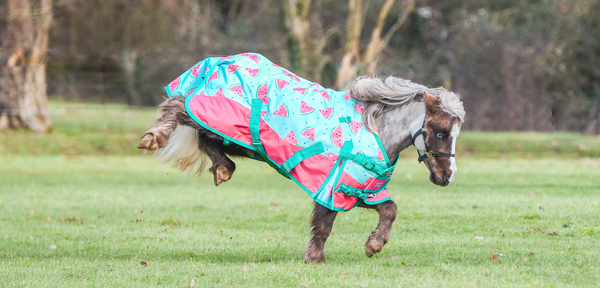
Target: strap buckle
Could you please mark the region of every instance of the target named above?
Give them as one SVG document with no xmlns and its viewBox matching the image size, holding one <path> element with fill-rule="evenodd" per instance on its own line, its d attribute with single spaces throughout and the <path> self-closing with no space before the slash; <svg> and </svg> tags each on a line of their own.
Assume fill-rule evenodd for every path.
<svg viewBox="0 0 600 288">
<path fill-rule="evenodd" d="M 368 161 L 365 162 L 363 167 L 368 170 L 373 171 L 375 167 L 375 164 L 372 163 Z"/>
</svg>

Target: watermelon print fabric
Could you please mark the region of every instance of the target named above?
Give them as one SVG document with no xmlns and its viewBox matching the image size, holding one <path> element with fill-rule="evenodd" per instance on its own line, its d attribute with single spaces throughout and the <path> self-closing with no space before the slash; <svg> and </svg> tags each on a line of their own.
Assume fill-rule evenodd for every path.
<svg viewBox="0 0 600 288">
<path fill-rule="evenodd" d="M 362 202 L 373 205 L 390 199 L 386 187 L 394 167 L 389 161 L 377 136 L 364 126 L 362 116 L 363 106 L 347 93 L 327 89 L 316 83 L 308 81 L 273 63 L 260 54 L 252 53 L 244 53 L 233 56 L 208 58 L 199 62 L 164 88 L 170 97 L 178 95 L 185 96 L 187 113 L 199 124 L 229 141 L 258 152 L 262 149 L 266 155 L 266 161 L 283 175 L 293 180 L 316 201 L 331 210 L 348 211 Z M 252 133 L 261 139 L 253 144 Z"/>
</svg>

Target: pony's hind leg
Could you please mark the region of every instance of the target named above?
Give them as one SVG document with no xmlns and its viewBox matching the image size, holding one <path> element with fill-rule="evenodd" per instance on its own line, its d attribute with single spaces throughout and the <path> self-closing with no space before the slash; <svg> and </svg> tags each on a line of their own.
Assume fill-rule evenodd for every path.
<svg viewBox="0 0 600 288">
<path fill-rule="evenodd" d="M 199 144 L 200 142 L 199 149 L 205 152 L 211 160 L 213 164 L 208 170 L 213 173 L 215 186 L 217 186 L 224 182 L 228 181 L 231 177 L 236 167 L 235 163 L 229 158 L 225 154 L 223 150 L 224 147 L 223 142 L 223 138 L 214 134 L 211 135 L 198 131 Z"/>
<path fill-rule="evenodd" d="M 312 237 L 308 245 L 305 250 L 304 257 L 304 263 L 317 263 L 326 262 L 324 254 L 324 245 L 331 232 L 334 221 L 338 211 L 333 211 L 315 202 L 310 224 L 312 228 L 311 235 Z"/>
<path fill-rule="evenodd" d="M 185 107 L 185 98 L 178 96 L 165 101 L 160 105 L 161 113 L 157 120 L 156 125 L 144 133 L 137 149 L 157 150 L 166 146 L 171 134 L 179 124 L 186 125 L 197 129 L 200 126 L 192 120 L 187 113 Z"/>
<path fill-rule="evenodd" d="M 380 217 L 379 222 L 375 230 L 374 229 L 365 244 L 365 252 L 367 257 L 371 257 L 376 253 L 380 252 L 385 244 L 388 242 L 390 235 L 390 231 L 393 223 L 396 218 L 397 214 L 397 206 L 392 200 L 388 200 L 379 204 L 373 205 L 368 205 L 363 203 L 359 206 L 368 209 L 374 209 L 378 212 Z"/>
</svg>

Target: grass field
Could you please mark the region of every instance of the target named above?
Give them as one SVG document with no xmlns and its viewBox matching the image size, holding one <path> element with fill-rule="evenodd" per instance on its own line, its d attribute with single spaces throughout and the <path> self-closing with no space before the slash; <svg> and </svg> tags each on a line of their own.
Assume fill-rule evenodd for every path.
<svg viewBox="0 0 600 288">
<path fill-rule="evenodd" d="M 195 287 L 305 287 L 440 287 L 600 287 L 600 160 L 596 157 L 595 138 L 573 134 L 489 133 L 466 133 L 464 157 L 458 157 L 459 174 L 454 184 L 446 188 L 439 188 L 430 183 L 425 169 L 410 152 L 401 159 L 389 189 L 400 210 L 390 240 L 381 253 L 370 259 L 364 256 L 364 243 L 377 222 L 378 214 L 360 209 L 338 214 L 333 233 L 326 245 L 327 265 L 303 264 L 302 255 L 309 233 L 307 222 L 311 209 L 311 201 L 304 191 L 265 165 L 254 161 L 238 161 L 238 168 L 232 180 L 219 187 L 212 186 L 212 177 L 186 178 L 147 155 L 141 155 L 131 147 L 156 115 L 152 110 L 129 111 L 123 106 L 82 105 L 92 112 L 83 113 L 64 103 L 54 103 L 54 109 L 64 106 L 77 116 L 55 115 L 56 132 L 48 136 L 17 132 L 0 132 L 0 287 L 187 287 L 193 279 Z M 506 139 L 521 139 L 520 151 L 513 151 Z M 507 142 L 505 147 L 489 139 Z M 571 145 L 570 140 L 587 145 Z"/>
</svg>

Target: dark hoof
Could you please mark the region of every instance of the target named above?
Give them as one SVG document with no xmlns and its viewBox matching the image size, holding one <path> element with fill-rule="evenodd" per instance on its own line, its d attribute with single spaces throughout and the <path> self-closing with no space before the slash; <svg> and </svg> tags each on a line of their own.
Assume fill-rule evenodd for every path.
<svg viewBox="0 0 600 288">
<path fill-rule="evenodd" d="M 324 251 L 315 249 L 316 248 L 308 247 L 304 254 L 304 262 L 307 263 L 311 263 L 316 264 L 325 263 L 327 262 L 324 255 Z"/>
<path fill-rule="evenodd" d="M 371 235 L 365 245 L 365 252 L 366 256 L 370 258 L 375 254 L 380 252 L 385 244 L 384 240 L 374 236 L 375 235 Z"/>
</svg>

